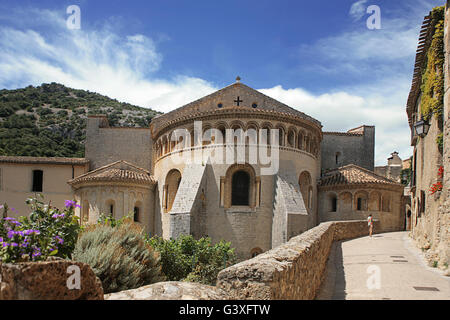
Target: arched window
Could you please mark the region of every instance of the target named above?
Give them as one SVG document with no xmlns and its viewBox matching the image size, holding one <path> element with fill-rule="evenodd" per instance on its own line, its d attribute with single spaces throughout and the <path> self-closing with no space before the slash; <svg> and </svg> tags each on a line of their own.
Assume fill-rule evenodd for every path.
<svg viewBox="0 0 450 320">
<path fill-rule="evenodd" d="M 228 168 L 225 177 L 221 177 L 220 188 L 220 204 L 225 208 L 229 208 L 233 206 L 248 206 L 252 208 L 259 206 L 260 202 L 260 196 L 261 182 L 259 177 L 256 177 L 254 169 L 250 164 L 234 164 Z"/>
<path fill-rule="evenodd" d="M 355 196 L 355 206 L 357 211 L 367 211 L 368 209 L 368 196 L 366 192 L 359 191 Z"/>
<path fill-rule="evenodd" d="M 305 206 L 308 210 L 312 208 L 312 188 L 311 186 L 312 182 L 310 173 L 306 171 L 305 171 L 300 174 L 299 179 L 299 183 L 300 189 L 304 202 Z"/>
<path fill-rule="evenodd" d="M 303 148 L 303 134 L 300 132 L 298 135 L 297 141 L 297 145 L 298 149 L 302 150 Z"/>
<path fill-rule="evenodd" d="M 106 215 L 110 216 L 115 217 L 115 201 L 112 199 L 110 199 L 105 202 L 105 211 Z"/>
<path fill-rule="evenodd" d="M 335 157 L 335 164 L 339 166 L 341 163 L 341 154 L 340 152 L 336 152 Z"/>
<path fill-rule="evenodd" d="M 90 210 L 89 206 L 89 202 L 86 200 L 83 201 L 82 212 L 82 222 L 88 222 L 89 220 L 89 210 Z"/>
<path fill-rule="evenodd" d="M 236 205 L 249 206 L 250 181 L 250 177 L 248 173 L 241 170 L 234 173 L 232 177 L 232 205 Z"/>
<path fill-rule="evenodd" d="M 278 130 L 279 128 L 279 146 L 284 146 L 285 133 L 283 128 L 279 127 Z"/>
<path fill-rule="evenodd" d="M 306 136 L 305 139 L 305 151 L 309 152 L 309 153 L 311 152 L 310 147 L 311 149 L 311 141 L 309 136 Z"/>
<path fill-rule="evenodd" d="M 142 202 L 140 201 L 136 201 L 138 202 L 135 202 L 133 210 L 133 220 L 136 222 L 142 222 L 142 214 L 141 210 L 142 206 Z"/>
<path fill-rule="evenodd" d="M 134 208 L 134 213 L 133 218 L 134 222 L 140 222 L 140 208 L 136 206 Z"/>
<path fill-rule="evenodd" d="M 164 187 L 163 194 L 163 204 L 165 211 L 165 212 L 169 212 L 172 208 L 172 206 L 176 196 L 181 180 L 181 174 L 178 170 L 174 169 L 167 174 Z"/>
<path fill-rule="evenodd" d="M 290 147 L 294 148 L 295 146 L 295 132 L 291 130 L 290 130 L 288 134 L 288 141 L 289 147 Z"/>
<path fill-rule="evenodd" d="M 337 212 L 337 196 L 333 193 L 329 195 L 329 204 L 330 212 Z"/>
</svg>

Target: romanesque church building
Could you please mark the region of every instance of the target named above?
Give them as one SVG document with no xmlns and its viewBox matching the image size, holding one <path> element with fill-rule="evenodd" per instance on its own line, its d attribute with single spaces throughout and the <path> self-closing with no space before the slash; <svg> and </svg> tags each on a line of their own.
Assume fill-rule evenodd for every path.
<svg viewBox="0 0 450 320">
<path fill-rule="evenodd" d="M 175 238 L 182 234 L 190 234 L 197 238 L 208 236 L 215 242 L 222 240 L 230 241 L 241 259 L 249 258 L 281 244 L 324 221 L 366 219 L 370 212 L 379 222 L 380 231 L 404 230 L 403 184 L 374 173 L 374 152 L 375 130 L 373 126 L 363 125 L 345 132 L 324 132 L 319 121 L 247 86 L 237 78 L 236 82 L 222 89 L 170 112 L 153 118 L 149 128 L 110 127 L 106 115 L 88 116 L 84 159 L 68 158 L 0 157 L 0 198 L 21 211 L 25 198 L 39 191 L 56 206 L 62 206 L 65 199 L 75 199 L 82 207 L 76 212 L 84 223 L 96 223 L 101 214 L 119 217 L 131 214 L 135 221 L 145 226 L 146 232 L 166 238 Z"/>
</svg>

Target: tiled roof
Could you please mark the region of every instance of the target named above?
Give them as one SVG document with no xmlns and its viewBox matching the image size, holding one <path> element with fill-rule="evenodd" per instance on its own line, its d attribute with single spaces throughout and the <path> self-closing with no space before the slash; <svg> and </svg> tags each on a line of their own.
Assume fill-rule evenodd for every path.
<svg viewBox="0 0 450 320">
<path fill-rule="evenodd" d="M 391 180 L 376 174 L 369 170 L 363 168 L 356 165 L 351 164 L 345 166 L 334 169 L 329 171 L 324 174 L 319 183 L 320 186 L 333 186 L 340 185 L 363 184 L 376 184 L 401 185 Z"/>
<path fill-rule="evenodd" d="M 146 170 L 133 165 L 123 160 L 120 160 L 82 175 L 76 178 L 69 181 L 68 183 L 72 185 L 76 185 L 87 182 L 132 182 L 144 184 L 152 184 L 156 182 L 155 178 Z"/>
<path fill-rule="evenodd" d="M 34 164 L 58 164 L 79 165 L 83 165 L 89 163 L 89 160 L 85 158 L 79 158 L 57 157 L 39 157 L 17 156 L 0 156 L 0 163 L 11 163 Z"/>
</svg>

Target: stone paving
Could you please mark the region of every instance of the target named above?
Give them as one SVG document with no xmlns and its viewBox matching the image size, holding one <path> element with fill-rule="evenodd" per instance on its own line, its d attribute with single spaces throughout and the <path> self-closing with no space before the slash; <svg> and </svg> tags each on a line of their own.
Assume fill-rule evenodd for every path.
<svg viewBox="0 0 450 320">
<path fill-rule="evenodd" d="M 450 277 L 444 275 L 443 271 L 436 268 L 428 267 L 420 250 L 415 247 L 407 232 L 393 232 L 389 233 L 376 234 L 371 238 L 367 236 L 346 241 L 335 242 L 328 265 L 327 279 L 317 299 L 356 300 L 370 300 L 374 299 L 381 300 L 414 300 L 443 299 L 450 300 Z"/>
</svg>

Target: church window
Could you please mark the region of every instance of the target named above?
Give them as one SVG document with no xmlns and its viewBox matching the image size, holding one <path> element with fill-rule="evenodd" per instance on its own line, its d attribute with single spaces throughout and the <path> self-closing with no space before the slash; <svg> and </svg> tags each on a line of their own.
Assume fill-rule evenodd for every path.
<svg viewBox="0 0 450 320">
<path fill-rule="evenodd" d="M 33 170 L 33 175 L 32 188 L 32 192 L 42 192 L 43 190 L 43 171 L 41 170 Z"/>
<path fill-rule="evenodd" d="M 336 195 L 332 194 L 331 196 L 330 194 L 330 212 L 337 212 L 337 199 Z"/>
<path fill-rule="evenodd" d="M 84 200 L 82 208 L 82 221 L 84 222 L 88 222 L 89 220 L 89 210 L 90 210 L 89 206 L 89 202 L 86 200 Z"/>
<path fill-rule="evenodd" d="M 305 208 L 309 209 L 312 208 L 312 183 L 311 176 L 308 171 L 304 171 L 300 174 L 299 179 L 299 184 L 300 190 L 305 206 Z"/>
<path fill-rule="evenodd" d="M 253 103 L 252 106 L 252 108 L 257 108 L 257 103 Z"/>
<path fill-rule="evenodd" d="M 284 146 L 284 130 L 281 128 L 279 128 L 279 144 L 280 146 Z"/>
<path fill-rule="evenodd" d="M 336 165 L 339 165 L 341 162 L 341 154 L 340 152 L 336 152 L 335 159 Z"/>
<path fill-rule="evenodd" d="M 367 211 L 368 209 L 368 198 L 369 200 L 368 194 L 364 191 L 358 191 L 356 195 L 355 194 L 356 210 L 359 211 Z"/>
<path fill-rule="evenodd" d="M 298 149 L 302 150 L 303 148 L 303 134 L 301 133 L 299 133 L 298 137 L 298 141 L 297 146 L 298 144 Z"/>
<path fill-rule="evenodd" d="M 134 222 L 140 222 L 140 208 L 138 207 L 134 207 Z"/>
<path fill-rule="evenodd" d="M 249 204 L 250 179 L 250 177 L 248 173 L 244 171 L 238 171 L 233 174 L 232 179 L 232 205 L 237 205 L 248 206 Z"/>
<path fill-rule="evenodd" d="M 166 177 L 164 189 L 164 206 L 165 212 L 169 212 L 172 208 L 179 186 L 181 182 L 181 174 L 178 170 L 174 169 L 170 171 L 169 172 Z"/>
<path fill-rule="evenodd" d="M 218 103 L 217 107 L 218 105 L 218 108 L 222 108 L 223 106 L 223 104 L 222 103 Z"/>
</svg>

